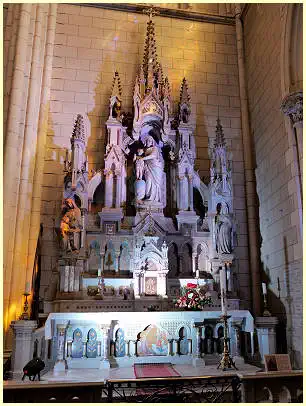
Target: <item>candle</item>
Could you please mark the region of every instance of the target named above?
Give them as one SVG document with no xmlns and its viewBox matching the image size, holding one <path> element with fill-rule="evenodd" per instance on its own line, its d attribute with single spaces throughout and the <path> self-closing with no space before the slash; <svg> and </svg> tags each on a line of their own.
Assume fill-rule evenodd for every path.
<svg viewBox="0 0 306 406">
<path fill-rule="evenodd" d="M 220 281 L 221 299 L 221 307 L 222 313 L 223 315 L 227 315 L 227 306 L 226 287 L 226 274 L 225 267 L 222 267 L 221 271 L 220 269 Z"/>
<path fill-rule="evenodd" d="M 25 292 L 26 294 L 30 294 L 30 282 L 26 282 L 25 287 Z"/>
<path fill-rule="evenodd" d="M 98 270 L 98 277 L 100 277 L 102 272 L 101 271 L 100 267 Z"/>
<path fill-rule="evenodd" d="M 263 282 L 262 285 L 262 290 L 264 295 L 266 295 L 267 294 L 267 290 L 266 283 Z"/>
</svg>

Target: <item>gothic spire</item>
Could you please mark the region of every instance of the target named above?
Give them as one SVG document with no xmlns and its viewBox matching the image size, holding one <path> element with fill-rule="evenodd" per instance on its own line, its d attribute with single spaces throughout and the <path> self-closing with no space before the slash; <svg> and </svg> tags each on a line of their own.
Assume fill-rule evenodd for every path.
<svg viewBox="0 0 306 406">
<path fill-rule="evenodd" d="M 149 15 L 149 20 L 147 23 L 147 28 L 145 44 L 143 62 L 143 68 L 144 76 L 146 83 L 146 92 L 148 92 L 154 88 L 155 81 L 158 69 L 157 55 L 156 52 L 155 30 L 155 26 L 153 20 L 152 22 L 152 17 L 157 13 L 152 7 L 143 11 Z"/>
<path fill-rule="evenodd" d="M 186 103 L 190 104 L 190 97 L 188 91 L 188 86 L 186 78 L 184 77 L 182 82 L 180 94 L 180 104 Z"/>
<path fill-rule="evenodd" d="M 188 90 L 187 80 L 184 77 L 182 82 L 180 94 L 179 113 L 179 121 L 185 124 L 189 123 L 189 119 L 191 112 L 190 98 Z"/>
<path fill-rule="evenodd" d="M 112 93 L 111 97 L 115 96 L 120 97 L 121 97 L 122 90 L 121 83 L 119 75 L 120 74 L 116 71 L 113 79 L 112 88 Z"/>
<path fill-rule="evenodd" d="M 224 146 L 226 145 L 224 136 L 223 129 L 219 118 L 219 116 L 217 120 L 216 131 L 215 146 Z"/>
<path fill-rule="evenodd" d="M 85 143 L 86 139 L 86 135 L 84 121 L 83 116 L 80 114 L 78 114 L 75 122 L 73 130 L 71 139 L 71 143 L 72 143 L 76 140 L 79 140 Z"/>
</svg>

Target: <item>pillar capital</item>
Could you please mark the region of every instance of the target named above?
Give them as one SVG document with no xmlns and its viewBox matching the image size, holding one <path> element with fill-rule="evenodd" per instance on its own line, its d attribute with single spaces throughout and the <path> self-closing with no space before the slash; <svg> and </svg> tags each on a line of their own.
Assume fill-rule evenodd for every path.
<svg viewBox="0 0 306 406">
<path fill-rule="evenodd" d="M 295 92 L 287 95 L 283 100 L 280 108 L 283 113 L 291 119 L 293 126 L 303 122 L 303 93 L 301 92 Z"/>
</svg>

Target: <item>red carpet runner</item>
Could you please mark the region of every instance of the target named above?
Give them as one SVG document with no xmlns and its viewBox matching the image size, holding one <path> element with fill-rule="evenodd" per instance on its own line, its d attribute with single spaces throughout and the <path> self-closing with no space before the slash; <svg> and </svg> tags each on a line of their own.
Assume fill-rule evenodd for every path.
<svg viewBox="0 0 306 406">
<path fill-rule="evenodd" d="M 171 363 L 166 364 L 155 364 L 151 363 L 153 364 L 134 364 L 134 371 L 136 378 L 152 378 L 169 377 L 180 376 L 180 375 L 173 367 Z"/>
</svg>

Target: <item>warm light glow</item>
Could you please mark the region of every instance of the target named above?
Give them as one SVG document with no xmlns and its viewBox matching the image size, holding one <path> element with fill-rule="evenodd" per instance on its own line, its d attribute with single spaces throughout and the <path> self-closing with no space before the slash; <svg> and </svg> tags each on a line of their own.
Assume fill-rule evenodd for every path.
<svg viewBox="0 0 306 406">
<path fill-rule="evenodd" d="M 6 331 L 8 330 L 10 326 L 9 326 L 11 321 L 15 318 L 16 309 L 17 307 L 15 303 L 13 303 L 5 313 L 4 316 L 4 330 Z"/>
</svg>

